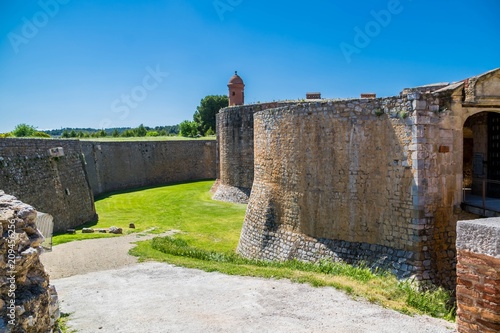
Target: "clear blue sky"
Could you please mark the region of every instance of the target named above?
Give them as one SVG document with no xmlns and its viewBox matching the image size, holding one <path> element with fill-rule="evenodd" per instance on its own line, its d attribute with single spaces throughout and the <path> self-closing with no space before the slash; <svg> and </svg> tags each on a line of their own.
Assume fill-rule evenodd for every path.
<svg viewBox="0 0 500 333">
<path fill-rule="evenodd" d="M 244 80 L 246 102 L 304 98 L 307 91 L 320 91 L 325 98 L 358 97 L 360 92 L 375 92 L 380 96 L 397 95 L 403 88 L 436 82 L 460 80 L 500 66 L 500 4 L 498 0 L 455 1 L 433 0 L 392 0 L 350 1 L 310 0 L 306 2 L 258 0 L 203 0 L 191 1 L 169 0 L 130 1 L 51 0 L 29 1 L 0 0 L 0 132 L 10 131 L 18 123 L 27 123 L 42 129 L 69 127 L 103 127 L 172 125 L 191 118 L 201 99 L 208 94 L 227 94 L 227 82 L 236 69 Z"/>
</svg>

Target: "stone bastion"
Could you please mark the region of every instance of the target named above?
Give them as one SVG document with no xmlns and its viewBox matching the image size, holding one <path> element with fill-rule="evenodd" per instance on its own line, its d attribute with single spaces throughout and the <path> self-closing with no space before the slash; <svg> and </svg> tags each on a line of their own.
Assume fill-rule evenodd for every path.
<svg viewBox="0 0 500 333">
<path fill-rule="evenodd" d="M 32 205 L 38 210 L 48 213 L 54 217 L 54 232 L 64 232 L 69 228 L 73 228 L 84 223 L 96 221 L 98 217 L 94 205 L 94 197 L 110 192 L 149 186 L 154 186 L 186 181 L 216 178 L 216 142 L 211 140 L 167 141 L 135 141 L 125 142 L 35 139 L 5 138 L 0 140 L 0 189 Z M 53 156 L 48 152 L 52 149 L 58 151 L 60 156 Z"/>
<path fill-rule="evenodd" d="M 430 85 L 406 89 L 395 97 L 334 100 L 314 100 L 278 102 L 224 108 L 217 116 L 218 144 L 218 179 L 214 187 L 214 199 L 249 203 L 237 252 L 247 257 L 268 260 L 296 259 L 314 261 L 326 258 L 388 269 L 402 279 L 412 277 L 419 281 L 454 289 L 456 284 L 456 224 L 463 196 L 464 123 L 474 115 L 500 112 L 500 69 L 458 82 Z M 491 138 L 480 138 L 478 144 Z"/>
</svg>

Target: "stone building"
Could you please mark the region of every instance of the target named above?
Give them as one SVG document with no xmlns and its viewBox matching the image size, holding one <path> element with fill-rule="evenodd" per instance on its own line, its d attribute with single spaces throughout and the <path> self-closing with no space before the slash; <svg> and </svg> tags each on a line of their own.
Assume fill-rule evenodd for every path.
<svg viewBox="0 0 500 333">
<path fill-rule="evenodd" d="M 405 89 L 397 97 L 281 102 L 227 107 L 218 114 L 217 124 L 219 160 L 217 185 L 214 198 L 244 202 L 248 197 L 248 207 L 238 249 L 246 257 L 283 260 L 295 258 L 314 261 L 325 256 L 357 264 L 362 261 L 371 266 L 385 267 L 401 277 L 411 277 L 451 288 L 455 285 L 456 251 L 455 247 L 457 214 L 462 208 L 494 216 L 500 209 L 493 204 L 500 195 L 500 68 L 489 72 L 457 82 L 437 84 Z"/>
</svg>

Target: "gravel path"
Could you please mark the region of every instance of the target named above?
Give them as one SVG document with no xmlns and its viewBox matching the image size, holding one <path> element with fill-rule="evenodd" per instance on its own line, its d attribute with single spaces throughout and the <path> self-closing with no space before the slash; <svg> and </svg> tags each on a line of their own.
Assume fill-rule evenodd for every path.
<svg viewBox="0 0 500 333">
<path fill-rule="evenodd" d="M 162 234 L 147 234 L 143 233 L 131 234 L 125 236 L 109 238 L 91 239 L 83 241 L 77 241 L 54 246 L 52 251 L 42 254 L 41 260 L 50 276 L 51 281 L 59 278 L 112 269 L 115 269 L 135 264 L 138 262 L 136 257 L 129 255 L 128 251 L 135 246 L 134 242 L 151 239 L 152 237 L 171 235 L 179 231 L 173 230 Z"/>
<path fill-rule="evenodd" d="M 68 324 L 81 333 L 92 332 L 159 332 L 311 332 L 385 332 L 389 333 L 412 332 L 454 332 L 454 325 L 444 321 L 423 316 L 411 317 L 362 301 L 355 301 L 343 293 L 331 288 L 313 288 L 308 285 L 293 283 L 289 281 L 233 276 L 177 267 L 165 263 L 150 262 L 138 264 L 127 252 L 133 246 L 130 242 L 149 238 L 130 235 L 124 237 L 73 242 L 55 247 L 53 252 L 42 255 L 42 260 L 52 277 L 51 283 L 55 285 L 61 301 L 61 312 L 72 313 Z"/>
</svg>

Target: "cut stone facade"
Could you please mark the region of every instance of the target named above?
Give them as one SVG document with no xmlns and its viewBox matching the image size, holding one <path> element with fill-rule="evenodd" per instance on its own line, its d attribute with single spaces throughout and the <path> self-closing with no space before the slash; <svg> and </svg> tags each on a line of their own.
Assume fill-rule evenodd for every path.
<svg viewBox="0 0 500 333">
<path fill-rule="evenodd" d="M 453 84 L 437 84 L 402 90 L 400 96 L 370 99 L 327 100 L 308 102 L 280 102 L 225 108 L 218 115 L 219 156 L 218 183 L 230 187 L 243 188 L 251 192 L 238 250 L 244 256 L 262 259 L 292 259 L 316 260 L 323 257 L 340 258 L 354 263 L 362 261 L 369 265 L 387 268 L 401 277 L 412 276 L 420 280 L 454 289 L 456 256 L 455 244 L 457 215 L 462 201 L 464 123 L 469 117 L 484 111 L 500 113 L 500 69 Z"/>
</svg>

